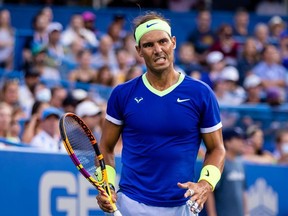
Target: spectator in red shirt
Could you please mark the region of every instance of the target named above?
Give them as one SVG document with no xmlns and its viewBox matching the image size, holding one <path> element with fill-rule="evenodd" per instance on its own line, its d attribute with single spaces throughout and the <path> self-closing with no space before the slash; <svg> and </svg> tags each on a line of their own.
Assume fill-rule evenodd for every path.
<svg viewBox="0 0 288 216">
<path fill-rule="evenodd" d="M 213 51 L 219 51 L 223 53 L 225 60 L 228 65 L 236 66 L 237 62 L 238 53 L 239 47 L 240 47 L 238 42 L 233 38 L 233 30 L 231 25 L 227 24 L 222 24 L 218 29 L 217 34 L 218 38 L 214 44 L 212 46 L 210 50 Z"/>
</svg>

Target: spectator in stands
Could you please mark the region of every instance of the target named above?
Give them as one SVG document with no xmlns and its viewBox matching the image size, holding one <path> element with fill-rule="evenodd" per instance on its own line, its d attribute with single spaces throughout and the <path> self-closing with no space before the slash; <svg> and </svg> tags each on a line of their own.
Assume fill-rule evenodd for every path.
<svg viewBox="0 0 288 216">
<path fill-rule="evenodd" d="M 128 34 L 126 30 L 124 29 L 125 25 L 125 15 L 123 14 L 115 14 L 113 18 L 113 21 L 109 24 L 108 28 L 107 33 L 111 38 L 113 42 L 113 47 L 115 50 L 120 48 L 123 47 L 123 41 L 127 34 Z"/>
<path fill-rule="evenodd" d="M 178 51 L 178 55 L 176 59 L 176 65 L 178 66 L 189 76 L 195 77 L 196 75 L 200 80 L 201 78 L 201 73 L 202 73 L 204 69 L 203 68 L 199 63 L 197 57 L 197 56 L 194 45 L 192 43 L 188 42 L 185 42 L 181 44 Z"/>
<path fill-rule="evenodd" d="M 40 124 L 41 116 L 43 110 L 50 106 L 48 102 L 35 101 L 32 107 L 31 112 L 29 116 L 24 123 L 22 136 L 21 139 L 23 143 L 29 144 L 35 135 L 36 136 L 41 130 Z"/>
<path fill-rule="evenodd" d="M 274 16 L 269 20 L 268 24 L 270 35 L 271 43 L 276 45 L 277 47 L 279 46 L 280 38 L 281 33 L 285 30 L 286 26 L 286 24 L 283 19 L 279 16 Z"/>
<path fill-rule="evenodd" d="M 61 37 L 61 43 L 65 46 L 70 46 L 73 42 L 77 40 L 82 41 L 85 48 L 92 49 L 92 50 L 98 47 L 99 43 L 97 39 L 95 34 L 92 31 L 85 28 L 83 19 L 81 15 L 79 14 L 75 14 L 71 16 L 69 26 L 62 32 Z"/>
<path fill-rule="evenodd" d="M 50 57 L 48 57 L 48 53 L 47 46 L 43 47 L 34 47 L 32 51 L 32 61 L 30 64 L 26 64 L 25 68 L 26 67 L 32 67 L 39 71 L 40 72 L 40 76 L 42 79 L 46 79 L 55 81 L 59 81 L 61 78 L 58 68 L 55 68 L 56 65 L 53 65 L 53 62 L 52 62 Z"/>
<path fill-rule="evenodd" d="M 13 110 L 11 106 L 6 103 L 1 101 L 0 104 L 0 137 L 3 138 L 7 138 L 7 137 L 9 134 L 10 124 L 11 126 L 12 114 Z"/>
<path fill-rule="evenodd" d="M 137 53 L 137 51 L 135 51 L 135 45 L 136 45 L 134 37 L 132 33 L 128 33 L 124 39 L 123 40 L 123 48 L 127 50 L 133 58 L 134 59 L 130 59 L 131 63 L 135 63 L 135 56 L 138 56 L 134 53 Z"/>
<path fill-rule="evenodd" d="M 89 30 L 93 32 L 95 35 L 97 40 L 101 37 L 103 33 L 99 31 L 96 27 L 96 16 L 93 12 L 89 11 L 85 11 L 82 13 L 82 17 L 84 22 L 84 27 Z"/>
<path fill-rule="evenodd" d="M 245 174 L 243 163 L 240 157 L 243 153 L 244 139 L 244 135 L 243 131 L 239 128 L 233 128 L 229 129 L 223 129 L 223 138 L 224 144 L 226 151 L 226 158 L 223 172 L 220 180 L 215 188 L 214 192 L 211 192 L 207 200 L 206 207 L 207 212 L 207 216 L 243 216 L 248 214 L 247 202 Z"/>
<path fill-rule="evenodd" d="M 191 42 L 195 47 L 197 54 L 199 54 L 199 60 L 201 63 L 205 61 L 207 50 L 209 50 L 212 45 L 215 41 L 216 36 L 213 30 L 212 31 L 211 18 L 211 12 L 208 10 L 200 10 L 197 15 L 195 25 L 196 25 L 194 30 L 189 34 L 187 41 Z"/>
<path fill-rule="evenodd" d="M 247 104 L 252 104 L 256 105 L 265 102 L 265 100 L 263 97 L 262 91 L 261 80 L 258 76 L 254 74 L 249 74 L 251 75 L 246 76 L 245 80 L 244 78 L 243 87 L 245 88 L 246 92 L 246 99 L 244 103 Z"/>
<path fill-rule="evenodd" d="M 250 36 L 249 27 L 250 18 L 249 14 L 247 10 L 243 8 L 238 8 L 234 16 L 234 22 L 232 26 L 233 32 L 233 36 L 236 40 L 238 42 L 241 44 L 244 43 L 247 37 Z"/>
<path fill-rule="evenodd" d="M 24 62 L 23 69 L 24 70 L 26 70 L 28 68 L 32 68 L 39 71 L 40 75 L 40 78 L 43 73 L 45 64 L 46 54 L 46 47 L 40 46 L 36 46 L 36 45 L 30 50 L 32 55 L 30 60 L 28 61 L 30 62 Z"/>
<path fill-rule="evenodd" d="M 84 48 L 84 42 L 80 40 L 76 40 L 78 41 L 73 41 L 67 48 L 66 46 L 65 60 L 64 59 L 66 68 L 65 73 L 62 73 L 62 78 L 64 79 L 68 79 L 69 73 L 69 71 L 76 69 L 78 65 L 78 60 L 77 56 L 79 52 L 83 52 L 83 51 L 88 49 Z"/>
<path fill-rule="evenodd" d="M 123 83 L 128 72 L 132 65 L 130 60 L 131 58 L 130 53 L 124 48 L 120 48 L 116 50 L 116 56 L 118 67 L 118 71 L 115 75 L 115 79 L 116 83 Z"/>
<path fill-rule="evenodd" d="M 20 137 L 21 129 L 20 121 L 24 116 L 24 114 L 21 108 L 17 108 L 19 109 L 14 110 L 11 117 L 11 123 L 10 121 L 9 131 L 7 136 L 7 140 L 16 143 L 20 143 L 21 141 Z"/>
<path fill-rule="evenodd" d="M 112 73 L 112 72 L 109 67 L 110 66 L 104 65 L 98 69 L 98 72 L 96 76 L 95 83 L 101 85 L 112 87 L 115 86 L 115 81 L 116 83 L 115 77 Z"/>
<path fill-rule="evenodd" d="M 274 155 L 276 159 L 279 164 L 284 164 L 288 165 L 288 130 L 286 127 L 285 129 L 281 129 L 278 131 L 277 131 L 275 140 L 276 142 L 276 146 L 274 153 Z"/>
<path fill-rule="evenodd" d="M 252 125 L 247 128 L 246 133 L 246 146 L 245 144 L 243 159 L 250 162 L 261 164 L 270 164 L 275 163 L 275 159 L 272 153 L 268 151 L 263 149 L 264 141 L 264 134 L 263 130 L 259 127 L 255 125 Z"/>
<path fill-rule="evenodd" d="M 79 102 L 74 96 L 72 93 L 73 92 L 68 92 L 66 97 L 63 101 L 62 108 L 63 106 L 63 112 L 70 112 L 75 113 L 75 109 L 77 105 Z"/>
<path fill-rule="evenodd" d="M 224 57 L 225 60 L 228 65 L 236 66 L 237 64 L 237 60 L 239 53 L 240 44 L 233 38 L 233 30 L 231 25 L 229 24 L 223 24 L 219 26 L 217 30 L 217 34 L 218 38 L 217 39 L 210 48 L 210 51 L 219 51 L 223 53 Z"/>
<path fill-rule="evenodd" d="M 25 43 L 23 50 L 23 61 L 24 67 L 26 64 L 30 65 L 33 61 L 33 50 L 43 50 L 43 48 L 47 46 L 49 40 L 48 38 L 47 27 L 49 23 L 49 21 L 47 16 L 40 13 L 38 13 L 33 19 L 32 23 L 33 31 L 33 35 L 30 37 L 28 37 Z"/>
<path fill-rule="evenodd" d="M 254 36 L 256 43 L 256 47 L 258 52 L 261 53 L 266 45 L 271 44 L 272 40 L 271 42 L 269 35 L 270 36 L 269 28 L 267 24 L 265 23 L 260 23 L 262 22 L 258 23 L 254 26 Z"/>
<path fill-rule="evenodd" d="M 78 63 L 76 68 L 69 72 L 68 78 L 70 80 L 68 81 L 85 83 L 87 84 L 92 83 L 96 80 L 95 79 L 97 72 L 97 70 L 92 67 L 92 55 L 90 50 L 86 49 L 87 50 L 80 50 L 77 54 L 76 58 Z"/>
<path fill-rule="evenodd" d="M 62 106 L 63 102 L 67 95 L 67 91 L 64 87 L 60 86 L 56 86 L 51 89 L 51 100 L 49 102 L 50 105 L 60 110 L 64 109 L 63 108 Z"/>
<path fill-rule="evenodd" d="M 98 50 L 92 57 L 93 66 L 94 66 L 98 69 L 103 66 L 106 65 L 108 65 L 114 76 L 115 75 L 116 75 L 118 68 L 117 60 L 116 56 L 115 49 L 113 49 L 113 42 L 112 38 L 108 35 L 104 35 L 100 40 L 99 48 Z"/>
<path fill-rule="evenodd" d="M 256 46 L 256 42 L 254 38 L 252 37 L 248 37 L 244 43 L 243 48 L 240 53 L 238 59 L 237 64 L 237 68 L 239 72 L 239 84 L 242 85 L 244 80 L 246 76 L 250 74 L 253 67 L 259 62 L 260 58 L 260 53 L 257 51 Z"/>
<path fill-rule="evenodd" d="M 262 59 L 253 69 L 252 67 L 252 72 L 256 75 L 260 77 L 264 90 L 267 91 L 268 88 L 275 87 L 281 88 L 284 94 L 285 89 L 284 89 L 287 85 L 287 71 L 284 67 L 280 62 L 280 55 L 277 49 L 274 45 L 268 45 L 266 46 L 265 46 L 261 54 L 262 54 Z"/>
<path fill-rule="evenodd" d="M 14 109 L 16 109 L 20 107 L 19 98 L 19 85 L 20 87 L 19 80 L 17 79 L 7 79 L 1 89 L 0 96 L 0 101 L 2 101 L 6 103 L 12 107 Z"/>
<path fill-rule="evenodd" d="M 125 82 L 126 82 L 135 78 L 142 75 L 143 73 L 143 71 L 141 67 L 137 65 L 135 65 L 131 67 L 127 73 L 125 77 Z"/>
<path fill-rule="evenodd" d="M 238 72 L 236 68 L 232 66 L 227 66 L 220 72 L 220 76 L 213 82 L 213 89 L 215 93 L 219 105 L 224 105 L 228 106 L 232 105 L 238 105 L 242 103 L 245 99 L 246 94 L 245 91 L 242 86 L 241 86 L 237 84 L 239 77 Z"/>
<path fill-rule="evenodd" d="M 62 151 L 64 150 L 61 143 L 59 127 L 59 118 L 60 118 L 62 114 L 59 109 L 58 109 L 54 107 L 46 107 L 48 108 L 44 109 L 41 115 L 40 120 L 40 125 L 41 131 L 33 137 L 32 141 L 30 142 L 31 146 L 47 151 L 56 152 Z"/>
<path fill-rule="evenodd" d="M 47 55 L 47 46 L 43 47 L 39 46 L 34 46 L 32 50 L 32 62 L 26 62 L 24 69 L 27 68 L 31 67 L 34 69 L 39 71 L 40 73 L 40 78 L 48 79 L 49 80 L 58 81 L 60 80 L 60 76 L 59 71 L 56 70 L 49 65 L 49 63 Z"/>
<path fill-rule="evenodd" d="M 244 102 L 246 94 L 244 89 L 243 88 L 243 87 L 238 84 L 239 78 L 239 73 L 237 69 L 235 67 L 231 66 L 227 66 L 222 70 L 221 74 L 221 78 L 223 81 L 226 87 L 225 88 L 227 92 L 226 101 L 225 103 L 230 105 L 235 106 L 242 104 Z M 222 103 L 224 102 L 223 100 Z"/>
<path fill-rule="evenodd" d="M 230 105 L 229 101 L 231 98 L 228 92 L 226 83 L 224 81 L 221 77 L 218 77 L 213 83 L 213 90 L 217 99 L 219 105 L 221 106 L 226 105 Z"/>
<path fill-rule="evenodd" d="M 209 85 L 213 87 L 215 81 L 218 80 L 219 80 L 222 71 L 226 65 L 226 63 L 224 59 L 224 54 L 219 51 L 213 51 L 209 53 L 208 54 L 206 60 L 208 67 L 208 72 L 209 78 L 207 82 L 208 84 Z"/>
<path fill-rule="evenodd" d="M 47 18 L 50 24 L 52 21 L 53 23 L 54 15 L 52 8 L 48 6 L 43 7 L 40 11 L 40 15 L 41 14 L 47 17 Z"/>
<path fill-rule="evenodd" d="M 40 72 L 33 68 L 29 67 L 24 70 L 24 83 L 20 85 L 19 90 L 19 100 L 21 108 L 23 109 L 26 114 L 27 118 L 30 115 L 31 111 L 31 109 L 35 101 L 35 89 L 37 85 L 40 81 Z"/>
<path fill-rule="evenodd" d="M 53 77 L 58 80 L 62 79 L 65 75 L 62 75 L 62 65 L 66 62 L 63 62 L 65 58 L 65 48 L 60 42 L 60 36 L 63 28 L 61 23 L 57 22 L 52 22 L 48 25 L 47 29 L 49 40 L 48 44 L 47 45 L 47 55 L 45 61 L 50 70 L 48 74 L 42 74 L 42 78 L 47 78 L 51 79 Z"/>
<path fill-rule="evenodd" d="M 75 112 L 79 117 L 83 119 L 83 120 L 87 125 L 93 133 L 97 140 L 99 141 L 101 137 L 102 131 L 102 122 L 103 118 L 102 113 L 103 113 L 100 107 L 96 105 L 96 103 L 90 100 L 85 100 L 77 105 L 75 111 Z"/>
<path fill-rule="evenodd" d="M 10 11 L 6 9 L 2 9 L 0 12 L 0 68 L 2 68 L 9 71 L 13 69 L 14 54 L 15 36 L 15 31 L 13 27 L 11 25 L 11 18 Z"/>
<path fill-rule="evenodd" d="M 273 107 L 281 105 L 285 102 L 285 93 L 284 89 L 279 88 L 274 86 L 275 87 L 270 87 L 266 89 L 266 100 L 267 104 L 268 104 Z"/>
<path fill-rule="evenodd" d="M 144 62 L 144 59 L 138 55 L 137 50 L 135 48 L 135 44 L 136 46 L 135 40 L 133 34 L 129 34 L 124 38 L 123 43 L 123 48 L 125 48 L 129 53 L 129 64 L 132 65 L 136 64 L 141 67 L 144 72 L 146 70 L 146 66 Z"/>
</svg>

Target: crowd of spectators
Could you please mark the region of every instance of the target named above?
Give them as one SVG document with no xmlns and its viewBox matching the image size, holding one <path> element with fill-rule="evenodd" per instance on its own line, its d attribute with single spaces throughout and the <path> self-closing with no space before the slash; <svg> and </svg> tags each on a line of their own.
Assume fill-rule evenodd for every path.
<svg viewBox="0 0 288 216">
<path fill-rule="evenodd" d="M 130 80 L 144 73 L 145 69 L 143 60 L 136 52 L 133 34 L 124 28 L 126 20 L 124 14 L 116 14 L 109 26 L 107 32 L 102 32 L 95 28 L 95 13 L 91 11 L 86 11 L 81 14 L 73 14 L 67 27 L 54 20 L 53 10 L 49 7 L 43 7 L 33 19 L 33 33 L 26 41 L 22 51 L 22 66 L 23 80 L 9 79 L 2 79 L 0 101 L 0 136 L 15 142 L 19 142 L 37 147 L 35 140 L 42 139 L 41 145 L 48 139 L 52 151 L 59 150 L 57 140 L 60 140 L 59 131 L 51 130 L 57 128 L 55 123 L 60 114 L 55 111 L 64 112 L 75 112 L 90 123 L 97 136 L 101 136 L 101 122 L 105 114 L 106 99 L 96 90 L 91 91 L 90 86 L 96 85 L 111 89 L 116 85 Z M 257 23 L 251 33 L 248 28 L 249 22 L 249 14 L 245 9 L 240 9 L 235 12 L 233 24 L 223 23 L 214 30 L 211 25 L 212 15 L 210 11 L 205 9 L 198 12 L 195 24 L 195 29 L 188 34 L 187 40 L 178 44 L 176 52 L 176 60 L 175 64 L 179 72 L 203 81 L 213 89 L 220 105 L 266 104 L 277 106 L 287 102 L 288 62 L 288 36 L 287 23 L 279 16 L 272 16 L 268 23 Z M 10 21 L 11 12 L 4 8 L 0 13 L 0 68 L 6 74 L 13 69 L 13 54 L 15 39 L 14 29 Z M 261 163 L 274 163 L 276 159 L 280 161 L 288 161 L 281 153 L 287 154 L 287 144 L 280 144 L 287 134 L 284 133 L 275 140 L 275 156 L 270 152 L 269 157 L 261 149 L 263 143 L 254 144 L 252 137 L 262 133 L 247 127 L 247 159 Z M 82 84 L 77 88 L 73 85 L 66 86 L 60 85 L 63 81 L 73 84 Z M 265 154 L 265 159 L 248 156 L 252 154 L 261 157 Z M 47 84 L 48 80 L 56 83 L 52 87 Z"/>
<path fill-rule="evenodd" d="M 155 9 L 153 8 L 163 9 L 167 9 L 171 11 L 180 12 L 188 12 L 192 10 L 197 10 L 207 8 L 212 10 L 229 11 L 234 11 L 237 7 L 242 7 L 246 8 L 250 12 L 254 12 L 260 15 L 286 15 L 287 11 L 286 4 L 285 0 L 255 0 L 251 1 L 243 0 L 234 1 L 226 0 L 212 0 L 214 1 L 206 0 L 100 0 L 91 1 L 87 0 L 21 0 L 1 0 L 0 4 L 3 3 L 27 5 L 43 5 L 68 6 L 76 6 L 100 8 L 117 8 L 121 7 L 132 8 Z"/>
</svg>

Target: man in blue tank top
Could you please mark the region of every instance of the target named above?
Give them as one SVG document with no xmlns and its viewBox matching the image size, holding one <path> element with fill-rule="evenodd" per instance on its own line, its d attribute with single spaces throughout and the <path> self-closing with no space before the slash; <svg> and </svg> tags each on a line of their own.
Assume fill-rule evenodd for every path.
<svg viewBox="0 0 288 216">
<path fill-rule="evenodd" d="M 114 148 L 120 136 L 122 136 L 123 147 L 122 152 L 122 169 L 118 192 L 113 194 L 113 199 L 121 213 L 126 216 L 138 215 L 149 216 L 155 215 L 176 216 L 190 216 L 200 212 L 208 196 L 219 180 L 222 172 L 225 155 L 222 137 L 222 128 L 219 107 L 213 92 L 207 85 L 200 81 L 193 79 L 178 72 L 174 68 L 174 50 L 176 46 L 176 38 L 171 35 L 171 28 L 169 22 L 162 16 L 154 12 L 150 12 L 135 19 L 135 29 L 134 34 L 137 45 L 136 49 L 139 55 L 144 58 L 148 71 L 141 76 L 114 88 L 107 105 L 107 112 L 100 144 L 100 148 L 104 156 L 111 185 L 115 184 L 115 173 Z M 203 167 L 199 179 L 195 179 L 195 164 L 202 139 L 207 149 Z M 98 195 L 97 200 L 101 209 L 106 212 L 112 212 L 112 208 L 104 196 Z"/>
</svg>

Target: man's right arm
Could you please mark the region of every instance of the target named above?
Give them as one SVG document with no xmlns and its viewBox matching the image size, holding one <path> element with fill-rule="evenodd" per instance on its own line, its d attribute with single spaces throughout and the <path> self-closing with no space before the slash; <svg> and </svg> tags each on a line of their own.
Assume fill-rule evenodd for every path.
<svg viewBox="0 0 288 216">
<path fill-rule="evenodd" d="M 114 124 L 111 122 L 105 119 L 102 131 L 102 134 L 99 146 L 99 148 L 104 158 L 105 164 L 111 166 L 109 169 L 111 170 L 115 169 L 114 149 L 120 136 L 122 130 L 122 126 Z M 107 197 L 103 195 L 99 192 L 97 196 L 96 195 L 97 202 L 100 208 L 105 212 L 113 212 L 113 208 L 111 204 L 107 201 Z M 114 190 L 111 190 L 112 195 L 112 199 L 115 204 L 117 197 L 117 196 Z M 114 187 L 115 185 L 115 175 L 112 179 L 110 175 L 111 183 Z M 108 168 L 106 165 L 106 169 L 108 169 Z"/>
<path fill-rule="evenodd" d="M 115 167 L 114 150 L 115 147 L 120 136 L 122 130 L 122 126 L 121 125 L 117 125 L 105 119 L 102 131 L 102 134 L 99 146 L 100 150 L 104 157 L 105 163 L 110 166 Z"/>
</svg>

